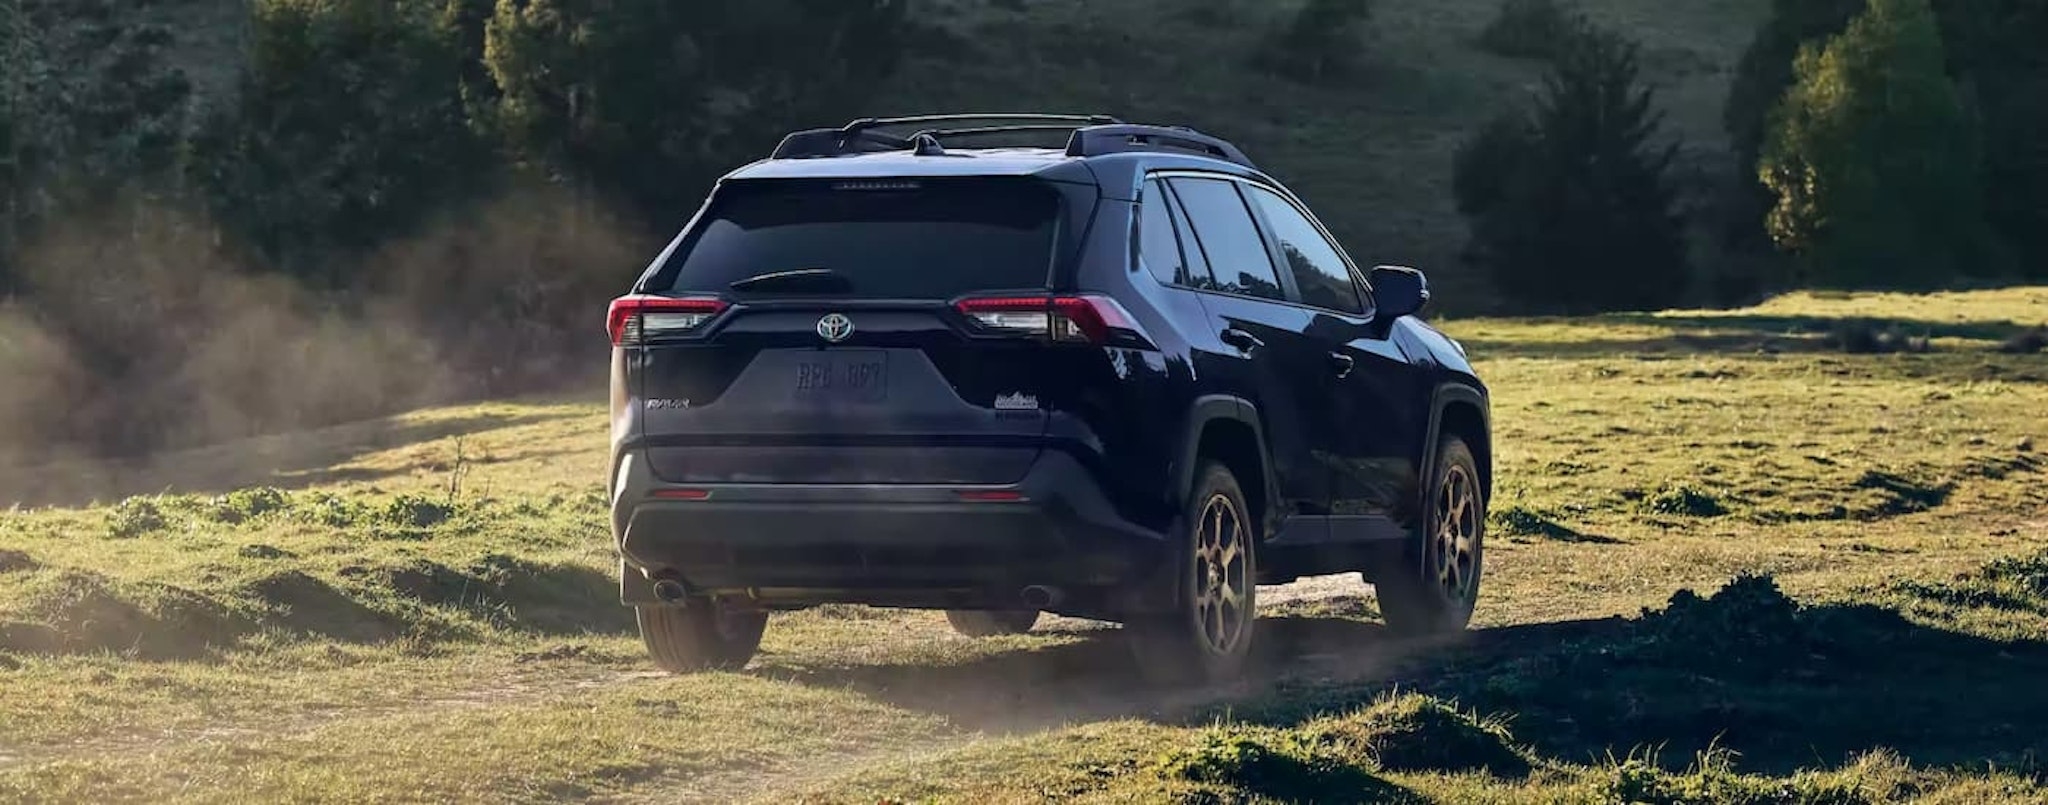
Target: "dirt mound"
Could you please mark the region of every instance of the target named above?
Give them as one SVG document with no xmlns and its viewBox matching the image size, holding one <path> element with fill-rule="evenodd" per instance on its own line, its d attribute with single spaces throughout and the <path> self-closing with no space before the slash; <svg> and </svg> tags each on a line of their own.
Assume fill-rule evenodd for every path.
<svg viewBox="0 0 2048 805">
<path fill-rule="evenodd" d="M 1393 772 L 1459 772 L 1482 771 L 1503 777 L 1522 777 L 1530 771 L 1529 762 L 1516 747 L 1512 737 L 1501 723 L 1478 717 L 1438 698 L 1417 694 L 1387 696 L 1364 711 L 1304 727 L 1309 739 L 1320 747 L 1350 761 Z"/>
<path fill-rule="evenodd" d="M 1154 766 L 1161 777 L 1207 785 L 1197 801 L 1242 801 L 1247 795 L 1284 801 L 1395 801 L 1384 794 L 1401 791 L 1362 767 L 1321 751 L 1301 733 L 1251 728 L 1209 730 L 1197 745 L 1171 751 Z"/>
<path fill-rule="evenodd" d="M 113 651 L 154 659 L 192 658 L 204 655 L 212 648 L 229 644 L 250 627 L 247 619 L 209 598 L 181 588 L 158 584 L 118 584 L 97 573 L 70 570 L 33 577 L 22 589 L 16 621 L 0 625 L 0 648 L 25 653 L 63 654 Z"/>
<path fill-rule="evenodd" d="M 372 642 L 389 639 L 401 633 L 404 626 L 395 617 L 371 608 L 328 583 L 301 571 L 293 569 L 268 573 L 247 583 L 239 590 L 240 596 L 254 601 L 263 610 L 265 623 L 293 632 L 351 641 Z"/>
</svg>

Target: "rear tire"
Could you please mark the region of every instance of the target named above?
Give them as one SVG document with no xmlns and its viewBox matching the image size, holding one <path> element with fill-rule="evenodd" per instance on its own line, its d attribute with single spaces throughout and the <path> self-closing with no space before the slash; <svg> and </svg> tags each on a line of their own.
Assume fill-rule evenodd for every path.
<svg viewBox="0 0 2048 805">
<path fill-rule="evenodd" d="M 993 611 L 971 610 L 948 610 L 945 615 L 954 630 L 964 636 L 978 638 L 1028 633 L 1042 615 L 1037 610 Z"/>
<path fill-rule="evenodd" d="M 1256 619 L 1256 547 L 1260 535 L 1235 477 L 1220 464 L 1207 463 L 1200 469 L 1173 553 L 1175 579 L 1172 605 L 1167 612 L 1131 617 L 1125 625 L 1139 669 L 1149 679 L 1172 684 L 1221 682 L 1236 678 L 1242 671 L 1252 641 Z"/>
<path fill-rule="evenodd" d="M 1425 524 L 1422 541 L 1409 544 L 1400 563 L 1373 582 L 1388 629 L 1405 636 L 1425 636 L 1463 631 L 1468 625 L 1478 597 L 1483 568 L 1483 539 L 1487 504 L 1474 456 L 1459 437 L 1446 436 L 1439 444 L 1434 476 L 1430 481 L 1424 510 Z"/>
<path fill-rule="evenodd" d="M 765 611 L 734 610 L 709 599 L 695 599 L 686 606 L 643 606 L 635 608 L 639 629 L 650 656 L 661 670 L 679 674 L 710 670 L 733 670 L 743 667 L 756 652 L 763 635 L 768 615 Z"/>
</svg>

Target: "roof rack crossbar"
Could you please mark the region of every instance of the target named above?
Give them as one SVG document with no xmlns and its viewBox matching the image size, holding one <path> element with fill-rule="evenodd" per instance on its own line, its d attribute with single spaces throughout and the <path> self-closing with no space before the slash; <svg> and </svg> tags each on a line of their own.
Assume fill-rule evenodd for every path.
<svg viewBox="0 0 2048 805">
<path fill-rule="evenodd" d="M 1051 124 L 1026 124 L 1022 125 L 989 126 L 943 129 L 926 129 L 915 132 L 912 136 L 954 137 L 981 136 L 1012 133 L 1050 132 L 1073 132 L 1077 127 L 1073 125 Z"/>
<path fill-rule="evenodd" d="M 1257 169 L 1243 151 L 1231 143 L 1184 126 L 1164 126 L 1117 124 L 1109 124 L 1076 129 L 1070 139 L 1066 154 L 1081 157 L 1133 151 L 1154 151 L 1170 149 L 1195 152 L 1214 157 L 1248 168 Z"/>
<path fill-rule="evenodd" d="M 912 150 L 921 147 L 921 137 L 968 136 L 1017 131 L 1069 131 L 1090 126 L 1113 125 L 1122 122 L 1112 116 L 1102 115 L 1015 113 L 973 113 L 858 119 L 836 129 L 813 129 L 794 132 L 786 136 L 771 155 L 770 159 L 825 157 L 879 151 Z M 953 129 L 926 129 L 904 136 L 872 130 L 881 127 L 969 121 L 1019 121 L 1014 125 L 994 125 Z"/>
<path fill-rule="evenodd" d="M 1097 125 L 1114 124 L 1123 122 L 1112 116 L 1096 114 L 999 113 L 954 113 L 886 118 L 862 118 L 849 122 L 843 129 L 850 132 L 884 126 L 969 121 L 1031 121 L 1043 123 L 1068 123 L 1082 125 Z"/>
</svg>

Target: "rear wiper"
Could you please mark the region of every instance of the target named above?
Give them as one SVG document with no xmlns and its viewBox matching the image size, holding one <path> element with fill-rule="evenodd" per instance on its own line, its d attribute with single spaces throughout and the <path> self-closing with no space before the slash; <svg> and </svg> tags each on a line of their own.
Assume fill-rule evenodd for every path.
<svg viewBox="0 0 2048 805">
<path fill-rule="evenodd" d="M 801 291 L 833 293 L 848 293 L 853 290 L 851 282 L 845 277 L 828 268 L 809 268 L 761 274 L 732 282 L 728 287 L 735 291 L 755 291 L 766 290 Z"/>
</svg>

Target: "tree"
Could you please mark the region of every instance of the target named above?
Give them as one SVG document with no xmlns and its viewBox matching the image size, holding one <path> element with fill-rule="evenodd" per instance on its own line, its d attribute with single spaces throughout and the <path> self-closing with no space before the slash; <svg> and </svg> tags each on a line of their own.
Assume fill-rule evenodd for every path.
<svg viewBox="0 0 2048 805">
<path fill-rule="evenodd" d="M 2048 0 L 1942 0 L 1934 4 L 1947 50 L 1950 74 L 1957 79 L 1967 105 L 1977 117 L 1983 137 L 1984 214 L 1988 225 L 2033 279 L 2048 278 L 2048 44 Z"/>
<path fill-rule="evenodd" d="M 1680 215 L 1669 171 L 1678 146 L 1659 143 L 1662 115 L 1654 110 L 1654 93 L 1639 82 L 1638 46 L 1608 32 L 1583 28 L 1555 60 L 1532 111 L 1508 113 L 1481 130 L 1459 150 L 1454 168 L 1454 193 L 1473 230 L 1468 257 L 1491 275 L 1501 293 L 1519 306 L 1537 310 L 1578 313 L 1602 310 L 1659 308 L 1680 302 L 1690 280 Z"/>
<path fill-rule="evenodd" d="M 694 207 L 709 181 L 736 161 L 764 156 L 783 132 L 798 126 L 853 117 L 875 84 L 895 67 L 907 0 L 710 0 L 686 5 L 660 0 L 499 0 L 485 32 L 485 60 L 497 89 L 496 123 L 510 149 L 527 165 L 553 178 L 623 199 L 644 214 L 669 226 Z"/>
<path fill-rule="evenodd" d="M 1942 284 L 1960 273 L 1978 273 L 1989 251 L 1983 222 L 1980 147 L 1976 129 L 1945 69 L 1945 55 L 1936 20 L 1927 0 L 1872 0 L 1869 9 L 1823 47 L 1805 47 L 1796 64 L 1796 81 L 1776 110 L 1758 166 L 1761 179 L 1777 198 L 1767 225 L 1776 243 L 1799 256 L 1806 282 L 1831 286 L 1927 287 Z"/>
<path fill-rule="evenodd" d="M 1982 136 L 1984 212 L 1991 229 L 2035 277 L 2048 277 L 2048 51 L 2039 44 L 2048 40 L 2048 0 L 1932 0 L 1945 48 L 1948 74 L 1957 84 L 1965 106 L 1979 119 Z M 1742 180 L 1730 201 L 1730 240 L 1762 246 L 1768 243 L 1765 219 L 1776 199 L 1755 177 L 1772 110 L 1794 82 L 1794 63 L 1802 45 L 1821 43 L 1841 33 L 1866 6 L 1866 0 L 1774 0 L 1773 9 L 1745 53 L 1734 77 L 1723 118 Z"/>
<path fill-rule="evenodd" d="M 232 104 L 212 111 L 195 144 L 191 169 L 218 219 L 293 273 L 323 277 L 340 258 L 357 255 L 415 227 L 422 218 L 478 190 L 479 176 L 488 176 L 493 153 L 470 129 L 463 109 L 462 81 L 467 55 L 430 0 L 257 0 L 253 10 L 251 43 Z"/>
<path fill-rule="evenodd" d="M 134 11 L 144 0 L 0 0 L 0 292 L 9 288 L 9 257 L 35 227 L 53 216 L 106 203 L 119 193 L 162 190 L 188 129 L 190 85 L 183 73 L 168 63 L 171 35 L 165 27 L 136 21 Z"/>
<path fill-rule="evenodd" d="M 1742 171 L 1751 174 L 1762 149 L 1772 110 L 1795 81 L 1794 63 L 1803 46 L 1837 36 L 1866 5 L 1867 0 L 1774 0 L 1771 13 L 1758 29 L 1738 63 L 1723 111 L 1722 122 Z M 1759 220 L 1768 203 L 1758 213 Z"/>
</svg>

